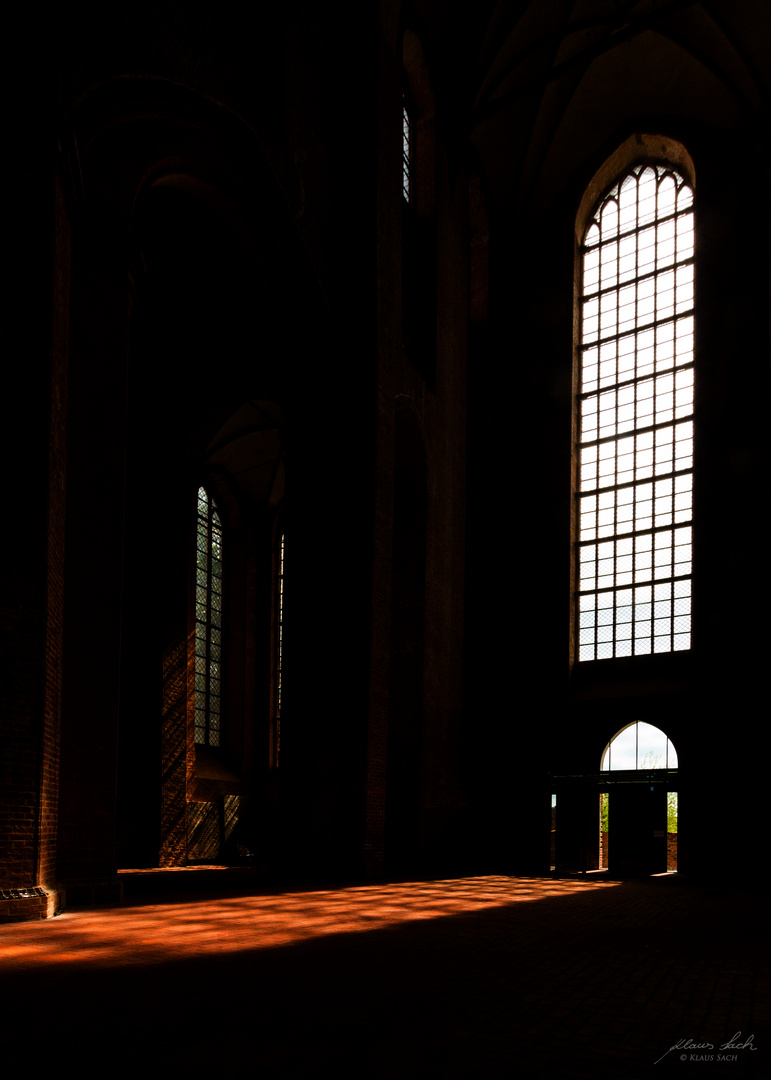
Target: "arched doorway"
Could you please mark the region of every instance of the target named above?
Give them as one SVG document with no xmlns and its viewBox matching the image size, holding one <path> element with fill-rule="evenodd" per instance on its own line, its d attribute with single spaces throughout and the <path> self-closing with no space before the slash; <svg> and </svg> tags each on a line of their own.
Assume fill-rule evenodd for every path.
<svg viewBox="0 0 771 1080">
<path fill-rule="evenodd" d="M 608 871 L 613 877 L 633 877 L 677 870 L 677 826 L 678 756 L 674 744 L 663 730 L 645 721 L 633 721 L 618 730 L 605 745 L 600 755 L 598 772 L 551 776 L 551 867 L 560 873 Z"/>
<path fill-rule="evenodd" d="M 600 824 L 599 867 L 619 876 L 635 876 L 677 870 L 677 784 L 678 756 L 672 740 L 659 728 L 647 722 L 635 721 L 616 732 L 602 752 L 600 766 L 601 771 L 599 808 Z"/>
</svg>

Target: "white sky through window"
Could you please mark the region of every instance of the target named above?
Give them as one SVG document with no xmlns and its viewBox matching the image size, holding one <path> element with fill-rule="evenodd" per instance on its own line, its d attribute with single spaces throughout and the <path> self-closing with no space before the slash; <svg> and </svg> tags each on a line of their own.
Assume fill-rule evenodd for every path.
<svg viewBox="0 0 771 1080">
<path fill-rule="evenodd" d="M 636 167 L 607 192 L 586 232 L 582 252 L 582 271 L 577 512 L 577 624 L 579 661 L 685 650 L 691 648 L 691 564 L 694 368 L 693 346 L 694 290 L 693 192 L 681 175 L 663 166 Z"/>
<path fill-rule="evenodd" d="M 603 753 L 601 767 L 602 771 L 633 770 L 644 768 L 678 768 L 677 753 L 672 742 L 663 731 L 649 723 L 640 721 L 632 724 L 618 732 L 610 742 Z"/>
</svg>

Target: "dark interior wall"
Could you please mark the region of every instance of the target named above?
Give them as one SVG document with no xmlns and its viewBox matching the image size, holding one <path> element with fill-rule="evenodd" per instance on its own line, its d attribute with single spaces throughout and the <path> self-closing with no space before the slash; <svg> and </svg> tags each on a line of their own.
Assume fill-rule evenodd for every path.
<svg viewBox="0 0 771 1080">
<path fill-rule="evenodd" d="M 123 551 L 123 491 L 125 479 L 125 393 L 127 362 L 128 293 L 119 270 L 74 233 L 71 270 L 70 345 L 67 464 L 67 521 L 62 708 L 62 771 L 59 834 L 59 874 L 102 874 L 111 872 L 114 854 L 116 748 L 119 689 L 121 622 L 121 578 Z"/>
<path fill-rule="evenodd" d="M 543 786 L 549 773 L 595 772 L 607 738 L 634 717 L 658 724 L 672 736 L 681 755 L 681 869 L 707 871 L 718 843 L 728 845 L 734 795 L 730 784 L 715 784 L 714 761 L 719 746 L 736 763 L 730 734 L 717 735 L 715 725 L 731 717 L 753 730 L 751 697 L 761 698 L 765 625 L 750 609 L 768 599 L 767 561 L 754 546 L 763 542 L 768 514 L 768 174 L 766 97 L 758 90 L 750 47 L 723 54 L 707 72 L 701 47 L 709 32 L 696 8 L 678 23 L 678 46 L 630 20 L 602 41 L 600 19 L 583 47 L 574 35 L 572 62 L 548 67 L 517 88 L 517 56 L 508 53 L 510 80 L 481 113 L 474 136 L 484 163 L 490 219 L 490 348 L 487 368 L 472 368 L 469 381 L 471 523 L 485 514 L 502 567 L 496 576 L 503 595 L 517 600 L 505 614 L 518 629 L 482 650 L 469 645 L 469 672 L 492 672 L 485 694 L 492 714 L 497 702 L 510 701 L 496 727 L 497 761 L 479 775 L 478 808 L 494 828 L 493 850 L 509 853 L 511 867 L 548 865 L 542 830 Z M 656 132 L 682 142 L 694 159 L 696 182 L 696 459 L 693 648 L 686 654 L 570 666 L 571 367 L 573 360 L 574 225 L 582 195 L 604 160 L 634 132 Z M 474 625 L 493 621 L 497 604 L 483 599 L 485 541 L 470 527 L 469 595 Z M 522 72 L 527 55 L 535 67 L 544 60 L 520 38 Z M 754 762 L 748 762 L 755 814 L 760 783 Z M 752 858 L 750 847 L 737 856 L 747 866 Z M 674 30 L 662 13 L 661 30 Z"/>
<path fill-rule="evenodd" d="M 417 417 L 405 408 L 396 413 L 395 440 L 391 609 L 391 628 L 388 747 L 386 783 L 386 824 L 385 847 L 387 864 L 391 870 L 414 870 L 419 863 L 420 813 L 425 702 L 424 697 L 426 631 L 426 573 L 427 487 L 425 451 Z"/>
<path fill-rule="evenodd" d="M 371 674 L 367 777 L 368 848 L 371 872 L 382 872 L 382 865 L 405 872 L 407 864 L 438 867 L 459 866 L 463 856 L 457 832 L 464 799 L 458 749 L 460 735 L 464 617 L 465 428 L 468 295 L 468 199 L 465 161 L 454 156 L 452 136 L 434 100 L 434 73 L 420 13 L 407 6 L 381 6 L 378 47 L 377 295 L 377 409 Z M 408 99 L 411 117 L 409 203 L 404 198 L 402 108 Z"/>
<path fill-rule="evenodd" d="M 64 198 L 51 146 L 42 142 L 23 109 L 9 119 L 8 137 L 19 160 L 2 171 L 2 196 L 6 211 L 2 278 L 4 375 L 2 401 L 2 448 L 7 467 L 4 483 L 5 507 L 0 528 L 0 563 L 2 567 L 0 659 L 0 888 L 52 879 L 56 844 L 59 756 L 59 703 L 61 691 L 65 460 L 63 434 L 67 403 L 67 371 L 69 259 L 69 230 Z M 47 116 L 55 105 L 55 86 L 50 78 L 37 78 L 37 65 L 9 65 L 8 71 L 16 91 L 26 99 L 31 115 Z"/>
<path fill-rule="evenodd" d="M 123 865 L 137 865 L 130 855 L 132 834 L 153 846 L 143 857 L 173 864 L 188 857 L 186 805 L 195 784 L 195 748 L 188 738 L 188 642 L 197 486 L 205 482 L 217 502 L 227 539 L 226 612 L 234 659 L 228 666 L 234 681 L 228 688 L 229 744 L 221 749 L 241 777 L 246 766 L 237 735 L 243 722 L 243 685 L 235 676 L 244 650 L 245 522 L 231 484 L 207 462 L 207 450 L 228 410 L 271 382 L 270 364 L 263 360 L 259 376 L 243 379 L 247 358 L 257 357 L 256 335 L 261 319 L 246 319 L 258 306 L 255 273 L 212 207 L 200 198 L 169 184 L 149 192 L 136 224 L 143 274 L 135 283 L 137 294 L 131 330 L 127 482 L 121 747 L 122 790 L 133 792 L 122 808 L 121 823 L 128 849 L 122 853 Z M 131 779 L 134 773 L 144 777 L 144 784 Z"/>
<path fill-rule="evenodd" d="M 123 509 L 123 540 L 87 566 L 99 602 L 121 629 L 119 679 L 112 669 L 103 679 L 119 697 L 118 844 L 102 843 L 103 863 L 176 862 L 192 857 L 186 807 L 234 793 L 259 804 L 276 829 L 258 845 L 290 865 L 353 865 L 364 842 L 362 763 L 367 709 L 372 497 L 371 469 L 373 365 L 365 359 L 371 330 L 374 231 L 357 225 L 373 219 L 371 187 L 338 185 L 338 177 L 356 175 L 375 154 L 363 124 L 355 144 L 338 140 L 334 106 L 342 77 L 360 80 L 362 111 L 372 90 L 363 57 L 328 66 L 313 27 L 319 19 L 299 11 L 274 23 L 282 41 L 271 61 L 275 81 L 268 96 L 244 92 L 233 42 L 209 42 L 210 65 L 184 67 L 175 43 L 162 42 L 150 56 L 136 44 L 114 61 L 116 78 L 104 88 L 84 61 L 85 38 L 64 83 L 81 98 L 72 118 L 87 195 L 77 209 L 81 232 L 88 235 L 85 260 L 108 262 L 127 306 L 125 319 L 103 307 L 103 320 L 127 354 L 108 376 L 126 386 L 98 396 L 89 369 L 102 361 L 95 338 L 83 352 L 76 466 L 84 486 L 100 425 L 116 439 L 125 431 L 125 492 L 118 462 L 113 492 Z M 187 716 L 189 502 L 200 482 L 230 492 L 223 514 L 230 559 L 226 583 L 231 639 L 227 696 L 230 732 L 220 755 L 227 777 L 191 745 Z M 261 505 L 250 485 L 248 460 L 222 467 L 211 448 L 221 426 L 250 401 L 274 407 L 284 416 L 278 439 L 289 485 L 283 508 L 293 575 L 287 590 L 286 669 L 281 776 L 266 779 L 269 662 L 248 659 L 270 650 L 270 542 L 276 506 Z M 75 792 L 86 770 L 106 820 L 115 814 L 115 769 L 97 761 L 76 701 L 106 730 L 104 756 L 115 758 L 115 709 L 109 722 L 75 662 L 65 707 L 69 795 L 64 800 L 64 853 L 79 846 L 81 808 Z M 70 640 L 83 654 L 93 623 L 87 611 L 72 603 Z M 71 545 L 83 552 L 88 518 L 76 500 L 77 480 L 72 490 Z M 343 47 L 335 28 L 325 20 L 322 35 L 333 53 Z M 185 28 L 200 48 L 201 20 L 192 12 Z M 276 86 L 282 87 L 286 126 L 277 123 Z M 88 575 L 73 556 L 73 591 Z M 62 871 L 75 874 L 79 858 L 62 855 Z M 262 619 L 248 603 L 255 591 L 262 594 Z M 136 43 L 137 26 L 131 17 L 128 38 Z M 97 867 L 90 849 L 80 862 Z"/>
<path fill-rule="evenodd" d="M 230 857 L 239 837 L 271 868 L 309 874 L 548 869 L 550 774 L 595 771 L 609 737 L 634 718 L 659 724 L 674 740 L 682 761 L 680 869 L 705 870 L 733 835 L 733 787 L 715 783 L 715 760 L 740 771 L 752 821 L 761 820 L 760 755 L 752 753 L 765 686 L 769 463 L 768 26 L 761 13 L 729 2 L 637 12 L 587 0 L 574 5 L 388 3 L 347 12 L 298 1 L 261 10 L 259 32 L 204 5 L 165 4 L 67 19 L 53 78 L 27 79 L 19 121 L 20 168 L 4 173 L 11 220 L 6 293 L 18 362 L 9 366 L 6 400 L 11 524 L 3 527 L 4 683 L 0 880 L 10 884 L 111 876 L 117 867 Z M 686 654 L 571 665 L 571 513 L 576 212 L 600 167 L 631 135 L 658 134 L 683 145 L 694 160 L 697 240 L 697 398 L 693 648 Z M 227 726 L 217 753 L 194 746 L 191 719 L 191 539 L 199 484 L 218 501 L 227 543 Z M 280 767 L 270 755 L 274 544 L 278 518 L 286 529 L 285 658 Z M 401 105 L 406 91 L 414 114 L 415 204 L 404 208 Z M 281 463 L 281 482 L 264 480 L 271 455 Z M 753 831 L 736 858 L 752 859 Z"/>
</svg>

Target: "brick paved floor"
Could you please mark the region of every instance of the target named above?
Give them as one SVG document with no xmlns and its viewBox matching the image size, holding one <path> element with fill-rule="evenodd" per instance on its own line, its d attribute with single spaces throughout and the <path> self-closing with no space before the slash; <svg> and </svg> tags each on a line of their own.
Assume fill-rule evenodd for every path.
<svg viewBox="0 0 771 1080">
<path fill-rule="evenodd" d="M 4 1023 L 3 1072 L 72 1064 L 80 1077 L 148 1070 L 187 1075 L 410 1080 L 414 1078 L 643 1077 L 771 1076 L 771 1044 L 766 899 L 739 884 L 695 885 L 675 876 L 620 883 L 591 875 L 584 879 L 490 877 L 301 891 L 271 895 L 181 896 L 139 904 L 69 912 L 51 921 L 0 926 L 0 994 Z M 758 1049 L 720 1049 L 738 1031 Z M 667 1050 L 686 1038 L 713 1048 Z"/>
</svg>

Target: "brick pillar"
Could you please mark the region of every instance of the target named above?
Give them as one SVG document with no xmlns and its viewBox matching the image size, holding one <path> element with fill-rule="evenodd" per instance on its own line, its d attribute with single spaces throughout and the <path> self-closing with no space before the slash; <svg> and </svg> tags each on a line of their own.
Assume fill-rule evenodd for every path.
<svg viewBox="0 0 771 1080">
<path fill-rule="evenodd" d="M 4 670 L 0 682 L 0 921 L 45 917 L 57 911 L 60 901 L 55 880 L 58 799 L 64 536 L 64 488 L 69 259 L 69 221 L 56 171 L 54 150 L 37 129 L 20 127 L 8 135 L 19 154 L 3 176 L 3 205 L 12 206 L 4 238 L 3 281 L 6 362 L 4 368 L 3 458 L 9 465 L 4 474 L 4 511 L 0 534 L 0 653 Z M 33 91 L 42 112 L 46 109 L 49 86 L 44 81 Z"/>
</svg>

